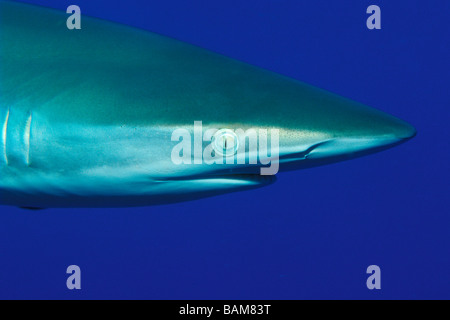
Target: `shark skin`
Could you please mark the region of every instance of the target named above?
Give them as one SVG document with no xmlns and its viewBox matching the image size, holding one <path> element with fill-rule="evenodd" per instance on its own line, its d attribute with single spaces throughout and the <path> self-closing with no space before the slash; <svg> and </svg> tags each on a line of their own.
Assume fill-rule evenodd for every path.
<svg viewBox="0 0 450 320">
<path fill-rule="evenodd" d="M 265 186 L 273 182 L 276 177 L 258 174 L 261 165 L 229 164 L 225 165 L 191 164 L 175 165 L 171 159 L 171 152 L 176 142 L 171 141 L 172 132 L 180 127 L 192 132 L 194 121 L 202 121 L 204 129 L 279 129 L 279 171 L 295 170 L 336 162 L 379 151 L 401 143 L 413 137 L 417 133 L 411 125 L 388 114 L 287 77 L 240 62 L 189 44 L 149 32 L 93 18 L 82 16 L 82 30 L 68 30 L 66 26 L 67 13 L 56 10 L 8 1 L 0 1 L 0 204 L 32 208 L 67 207 L 116 207 L 139 206 L 179 202 L 235 191 Z"/>
</svg>

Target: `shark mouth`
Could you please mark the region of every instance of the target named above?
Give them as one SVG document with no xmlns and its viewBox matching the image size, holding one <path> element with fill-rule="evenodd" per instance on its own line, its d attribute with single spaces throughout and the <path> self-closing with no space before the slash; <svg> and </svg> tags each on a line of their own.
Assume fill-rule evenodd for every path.
<svg viewBox="0 0 450 320">
<path fill-rule="evenodd" d="M 232 184 L 236 185 L 240 184 L 244 186 L 245 185 L 266 185 L 274 183 L 276 180 L 276 175 L 261 175 L 258 173 L 234 173 L 230 172 L 229 174 L 218 173 L 195 175 L 176 177 L 159 178 L 157 181 L 161 182 L 172 181 L 186 181 L 202 183 Z"/>
</svg>

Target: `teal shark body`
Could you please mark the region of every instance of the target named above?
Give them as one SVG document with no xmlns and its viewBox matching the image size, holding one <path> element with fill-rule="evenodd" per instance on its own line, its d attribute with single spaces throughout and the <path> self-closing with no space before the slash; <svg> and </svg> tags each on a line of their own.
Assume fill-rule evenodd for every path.
<svg viewBox="0 0 450 320">
<path fill-rule="evenodd" d="M 174 164 L 170 156 L 174 145 L 170 135 L 179 127 L 191 131 L 195 121 L 202 121 L 204 129 L 279 129 L 279 170 L 299 169 L 338 161 L 392 146 L 411 138 L 416 133 L 412 126 L 387 114 L 286 77 L 237 61 L 179 41 L 148 32 L 83 16 L 81 30 L 68 30 L 66 24 L 67 14 L 55 10 L 0 0 L 0 204 L 27 207 L 105 207 L 136 206 L 176 202 L 266 185 L 275 179 L 271 176 L 258 175 L 258 165 L 242 165 Z"/>
</svg>

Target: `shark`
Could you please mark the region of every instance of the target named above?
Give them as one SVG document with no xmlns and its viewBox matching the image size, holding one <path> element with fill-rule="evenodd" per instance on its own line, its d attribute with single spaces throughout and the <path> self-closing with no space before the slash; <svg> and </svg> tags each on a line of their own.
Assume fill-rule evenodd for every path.
<svg viewBox="0 0 450 320">
<path fill-rule="evenodd" d="M 195 121 L 202 121 L 202 130 L 250 130 L 278 130 L 278 153 L 270 159 L 283 171 L 298 170 L 345 160 L 380 151 L 405 142 L 416 134 L 415 128 L 408 123 L 386 113 L 288 77 L 155 33 L 83 15 L 81 30 L 68 30 L 66 23 L 68 16 L 64 11 L 10 1 L 0 1 L 0 204 L 28 208 L 99 207 L 123 207 L 155 205 L 185 201 L 271 185 L 277 176 L 260 174 L 262 163 L 219 163 L 207 164 L 197 159 L 198 153 L 190 153 L 191 163 L 174 163 L 171 156 L 174 147 L 173 132 L 180 128 L 192 132 Z M 208 141 L 199 141 L 203 147 Z"/>
</svg>

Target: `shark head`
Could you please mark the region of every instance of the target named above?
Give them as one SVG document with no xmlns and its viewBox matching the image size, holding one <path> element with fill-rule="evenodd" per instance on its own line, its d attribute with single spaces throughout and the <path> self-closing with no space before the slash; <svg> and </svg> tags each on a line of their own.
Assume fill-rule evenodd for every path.
<svg viewBox="0 0 450 320">
<path fill-rule="evenodd" d="M 415 135 L 415 129 L 405 122 L 385 113 L 287 77 L 157 34 L 87 17 L 83 18 L 83 32 L 69 32 L 65 26 L 66 13 L 29 5 L 0 0 L 0 41 L 6 44 L 0 51 L 0 117 L 2 132 L 0 142 L 0 203 L 27 207 L 108 206 L 131 206 L 177 202 L 273 183 L 276 172 L 299 169 L 335 162 L 374 152 L 402 143 Z"/>
<path fill-rule="evenodd" d="M 377 152 L 400 144 L 414 137 L 416 133 L 415 128 L 406 122 L 386 113 L 306 84 L 274 74 L 270 74 L 270 88 L 265 81 L 263 75 L 269 76 L 265 70 L 261 75 L 252 79 L 252 83 L 261 88 L 263 99 L 254 95 L 250 98 L 242 91 L 242 103 L 237 107 L 230 105 L 212 113 L 203 113 L 207 121 L 192 121 L 190 133 L 184 138 L 190 142 L 183 151 L 192 148 L 184 160 L 175 161 L 185 168 L 185 174 L 176 175 L 177 179 L 212 179 L 225 183 L 238 180 L 242 184 L 262 185 L 274 181 L 273 177 L 260 177 L 266 175 L 274 175 L 278 172 L 305 168 L 337 162 Z M 211 152 L 217 161 L 205 161 L 205 156 L 209 156 Z M 183 148 L 179 146 L 175 149 L 175 155 Z M 190 127 L 186 122 L 184 128 Z M 179 136 L 172 140 L 178 141 Z M 194 170 L 187 169 L 190 165 Z"/>
</svg>

